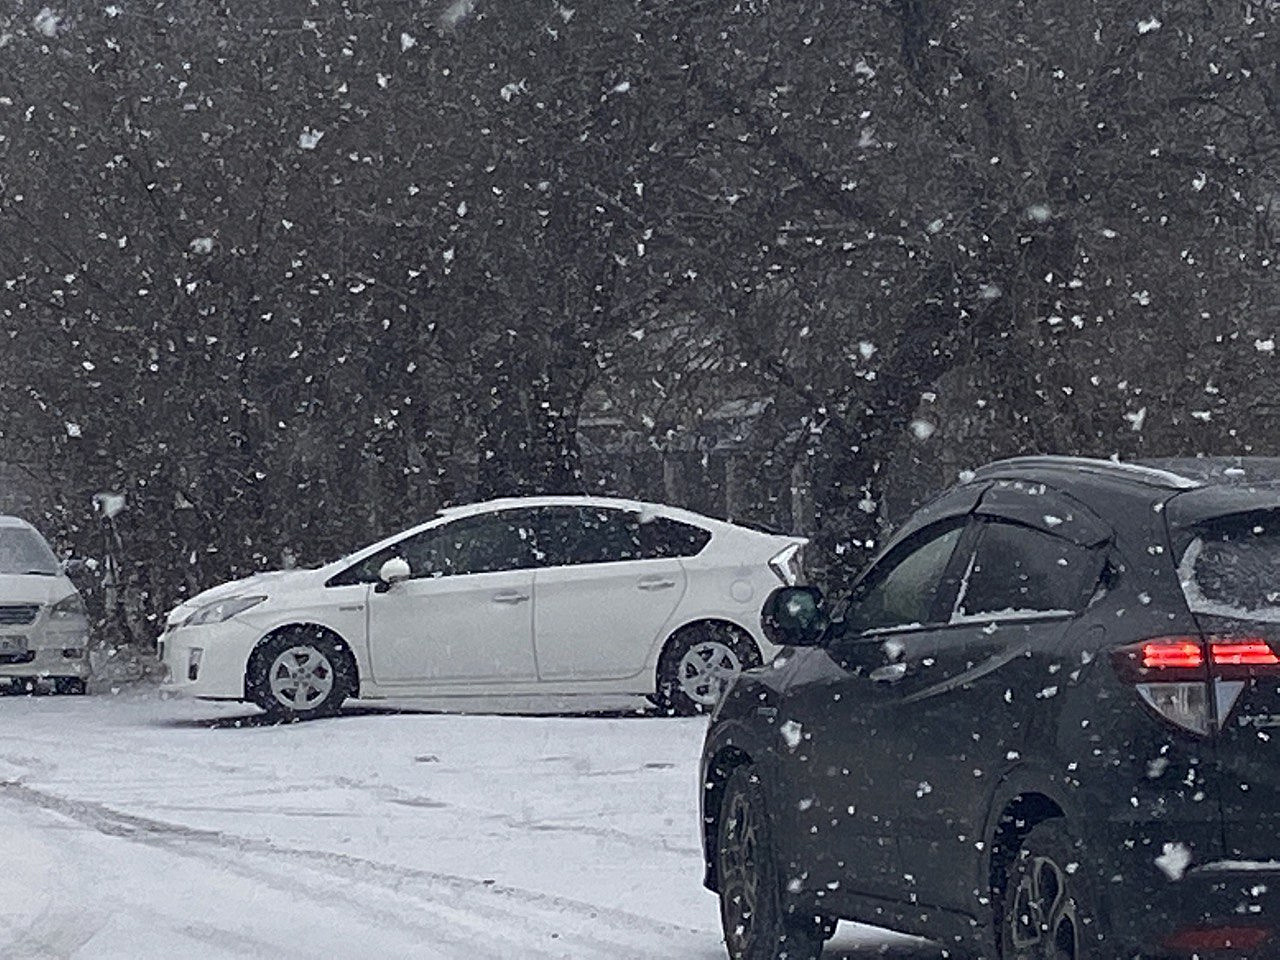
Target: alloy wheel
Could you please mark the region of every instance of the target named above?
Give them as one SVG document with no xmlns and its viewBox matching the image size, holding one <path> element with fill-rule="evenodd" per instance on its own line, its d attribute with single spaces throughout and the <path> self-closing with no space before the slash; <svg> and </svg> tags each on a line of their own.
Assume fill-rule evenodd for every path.
<svg viewBox="0 0 1280 960">
<path fill-rule="evenodd" d="M 271 693 L 277 702 L 291 711 L 301 712 L 313 709 L 327 700 L 334 687 L 334 670 L 329 658 L 312 646 L 295 646 L 282 651 L 272 662 L 268 675 Z"/>
<path fill-rule="evenodd" d="M 1079 925 L 1075 900 L 1069 894 L 1065 871 L 1053 860 L 1043 856 L 1030 856 L 1017 876 L 1017 883 L 1007 919 L 1009 936 L 1016 960 L 1076 960 L 1080 956 Z"/>
<path fill-rule="evenodd" d="M 678 665 L 677 681 L 682 692 L 701 707 L 713 707 L 725 685 L 742 671 L 741 660 L 731 647 L 718 640 L 706 640 L 694 644 L 683 655 Z"/>
<path fill-rule="evenodd" d="M 764 905 L 761 901 L 762 885 L 760 880 L 761 850 L 761 832 L 758 813 L 745 795 L 736 794 L 730 800 L 720 846 L 719 872 L 721 887 L 721 904 L 723 927 L 730 956 L 736 958 L 744 957 Z"/>
</svg>

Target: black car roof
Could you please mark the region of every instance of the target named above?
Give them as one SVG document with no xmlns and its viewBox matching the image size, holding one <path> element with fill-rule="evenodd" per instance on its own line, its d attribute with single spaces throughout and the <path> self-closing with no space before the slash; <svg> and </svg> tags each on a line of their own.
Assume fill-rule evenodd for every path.
<svg viewBox="0 0 1280 960">
<path fill-rule="evenodd" d="M 1183 461 L 1124 462 L 1109 460 L 1061 456 L 1027 456 L 998 461 L 974 470 L 974 479 L 1018 479 L 1044 483 L 1067 490 L 1116 484 L 1133 485 L 1170 492 L 1195 489 L 1205 485 L 1205 481 L 1169 465 L 1181 465 Z"/>
</svg>

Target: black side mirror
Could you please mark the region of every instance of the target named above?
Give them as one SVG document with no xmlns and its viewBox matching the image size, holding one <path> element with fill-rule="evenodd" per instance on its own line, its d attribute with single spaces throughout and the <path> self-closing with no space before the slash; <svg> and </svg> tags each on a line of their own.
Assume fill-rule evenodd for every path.
<svg viewBox="0 0 1280 960">
<path fill-rule="evenodd" d="M 830 622 L 822 606 L 822 593 L 818 588 L 809 586 L 776 588 L 768 597 L 762 611 L 762 625 L 765 635 L 772 643 L 782 646 L 819 646 Z"/>
</svg>

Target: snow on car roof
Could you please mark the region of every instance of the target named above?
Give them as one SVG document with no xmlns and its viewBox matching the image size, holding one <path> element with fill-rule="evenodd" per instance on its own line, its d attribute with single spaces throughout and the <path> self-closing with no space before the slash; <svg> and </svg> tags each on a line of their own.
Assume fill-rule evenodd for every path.
<svg viewBox="0 0 1280 960">
<path fill-rule="evenodd" d="M 441 516 L 452 518 L 477 515 L 504 509 L 548 507 L 553 506 L 592 506 L 610 508 L 647 515 L 657 515 L 709 528 L 731 528 L 735 530 L 757 533 L 762 536 L 773 536 L 731 522 L 710 517 L 685 509 L 651 502 L 622 498 L 579 495 L 541 495 L 539 496 L 498 498 L 486 501 L 443 508 L 436 512 Z"/>
</svg>

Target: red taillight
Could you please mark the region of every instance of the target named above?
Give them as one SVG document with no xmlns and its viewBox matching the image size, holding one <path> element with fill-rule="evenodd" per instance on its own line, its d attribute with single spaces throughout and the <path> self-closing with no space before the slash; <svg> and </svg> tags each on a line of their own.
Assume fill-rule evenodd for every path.
<svg viewBox="0 0 1280 960">
<path fill-rule="evenodd" d="M 1280 660 L 1267 642 L 1259 638 L 1230 639 L 1214 637 L 1211 641 L 1212 658 L 1215 666 L 1271 666 L 1280 665 Z"/>
<path fill-rule="evenodd" d="M 1112 658 L 1116 668 L 1123 678 L 1131 682 L 1159 682 L 1203 677 L 1208 680 L 1210 671 L 1215 677 L 1253 675 L 1251 668 L 1280 667 L 1280 658 L 1264 637 L 1211 635 L 1206 643 L 1198 637 L 1179 635 L 1156 637 L 1113 651 Z"/>
<path fill-rule="evenodd" d="M 1225 724 L 1247 684 L 1252 678 L 1280 673 L 1280 658 L 1265 638 L 1254 636 L 1213 635 L 1205 639 L 1187 634 L 1152 638 L 1112 650 L 1111 659 L 1118 676 L 1125 682 L 1132 684 L 1143 701 L 1160 716 L 1187 731 L 1205 737 Z"/>
<path fill-rule="evenodd" d="M 1141 649 L 1143 669 L 1197 669 L 1204 666 L 1203 644 L 1199 641 L 1186 638 L 1170 638 L 1157 639 L 1143 643 Z"/>
<path fill-rule="evenodd" d="M 1271 931 L 1267 928 L 1239 926 L 1185 928 L 1164 940 L 1166 949 L 1181 953 L 1192 954 L 1221 951 L 1244 951 L 1256 949 L 1271 938 Z"/>
</svg>

